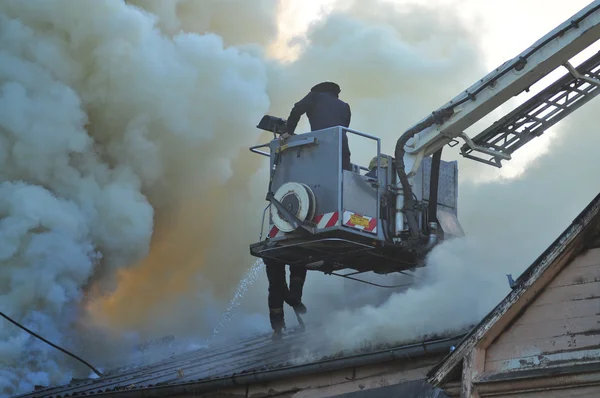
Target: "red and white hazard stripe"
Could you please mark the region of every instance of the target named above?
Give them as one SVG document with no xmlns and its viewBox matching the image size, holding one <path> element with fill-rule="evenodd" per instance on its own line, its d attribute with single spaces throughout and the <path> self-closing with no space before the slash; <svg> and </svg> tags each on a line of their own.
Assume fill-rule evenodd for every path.
<svg viewBox="0 0 600 398">
<path fill-rule="evenodd" d="M 322 229 L 329 228 L 334 226 L 339 225 L 339 212 L 332 212 L 315 216 L 312 221 L 313 223 L 317 224 L 317 229 Z M 280 237 L 285 235 L 285 233 L 279 230 L 275 225 L 271 225 L 271 227 L 268 236 L 270 238 Z"/>
<path fill-rule="evenodd" d="M 285 235 L 285 233 L 279 230 L 275 225 L 271 225 L 271 228 L 268 235 L 269 238 L 273 238 L 280 237 Z"/>
<path fill-rule="evenodd" d="M 339 212 L 332 212 L 330 213 L 326 213 L 322 215 L 318 215 L 314 217 L 313 222 L 317 224 L 317 229 L 329 228 L 339 224 Z"/>
<path fill-rule="evenodd" d="M 377 219 L 372 217 L 366 216 L 356 213 L 349 211 L 344 211 L 343 218 L 343 225 L 345 225 L 362 231 L 377 234 Z"/>
</svg>

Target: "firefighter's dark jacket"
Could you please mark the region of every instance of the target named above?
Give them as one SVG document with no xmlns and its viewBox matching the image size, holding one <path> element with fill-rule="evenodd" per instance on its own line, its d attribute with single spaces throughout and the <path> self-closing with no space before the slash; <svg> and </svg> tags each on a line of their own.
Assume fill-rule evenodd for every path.
<svg viewBox="0 0 600 398">
<path fill-rule="evenodd" d="M 296 128 L 300 118 L 303 114 L 307 115 L 311 127 L 311 131 L 315 131 L 340 125 L 345 127 L 349 127 L 351 116 L 350 106 L 346 103 L 330 93 L 312 91 L 296 104 L 295 104 L 287 120 L 287 133 L 294 134 Z M 347 137 L 344 131 L 343 138 L 343 154 L 350 155 Z"/>
</svg>

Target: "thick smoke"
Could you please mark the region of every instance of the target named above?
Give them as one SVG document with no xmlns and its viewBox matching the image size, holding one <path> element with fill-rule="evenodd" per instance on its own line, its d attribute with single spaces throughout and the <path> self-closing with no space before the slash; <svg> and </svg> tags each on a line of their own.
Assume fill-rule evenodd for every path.
<svg viewBox="0 0 600 398">
<path fill-rule="evenodd" d="M 191 47 L 203 59 L 197 70 L 207 79 L 214 80 L 213 87 L 200 85 L 189 90 L 204 92 L 203 102 L 196 99 L 184 100 L 203 112 L 186 122 L 201 135 L 204 129 L 214 136 L 213 143 L 228 153 L 217 153 L 204 143 L 186 150 L 193 161 L 176 169 L 177 176 L 186 187 L 184 193 L 178 196 L 157 216 L 150 254 L 129 272 L 122 272 L 118 289 L 108 300 L 93 304 L 95 316 L 106 316 L 112 327 L 138 330 L 144 337 L 154 337 L 175 332 L 204 335 L 209 332 L 251 259 L 247 247 L 249 237 L 255 236 L 260 220 L 254 216 L 262 205 L 263 197 L 250 201 L 246 198 L 250 189 L 249 178 L 259 166 L 261 160 L 250 155 L 246 148 L 255 143 L 259 135 L 254 127 L 268 107 L 266 94 L 268 66 L 260 46 L 247 46 L 249 38 L 263 46 L 275 35 L 275 1 L 264 1 L 251 5 L 246 1 L 235 1 L 200 3 L 194 1 L 166 2 L 143 2 L 135 3 L 157 14 L 159 27 L 175 15 L 169 24 L 190 32 L 216 31 L 228 45 L 244 46 L 248 52 L 239 54 L 242 59 L 254 63 L 260 75 L 247 70 L 238 75 L 232 74 L 221 65 L 210 60 L 214 55 L 199 47 Z M 254 84 L 242 94 L 231 91 L 241 83 Z M 245 11 L 234 17 L 223 8 L 224 4 Z M 194 313 L 193 317 L 180 318 L 180 312 Z M 206 36 L 189 35 L 182 36 L 205 40 Z M 253 23 L 243 23 L 237 18 L 249 18 Z M 174 156 L 179 157 L 184 150 L 178 149 Z M 250 107 L 245 100 L 254 101 Z M 239 53 L 229 47 L 228 52 Z M 230 58 L 229 62 L 240 62 Z"/>
<path fill-rule="evenodd" d="M 0 6 L 0 310 L 53 341 L 87 354 L 91 362 L 105 364 L 122 345 L 165 335 L 204 338 L 217 326 L 241 278 L 254 261 L 248 254 L 248 244 L 257 239 L 266 182 L 265 162 L 247 151 L 248 146 L 267 138 L 253 128 L 264 112 L 286 117 L 290 107 L 317 81 L 331 79 L 341 83 L 343 98 L 352 104 L 354 128 L 383 137 L 384 151 L 390 152 L 402 131 L 484 74 L 480 45 L 450 7 L 394 6 L 382 2 L 348 2 L 311 28 L 306 38 L 295 38 L 296 59 L 285 64 L 265 56 L 277 35 L 276 16 L 283 4 L 275 1 L 223 0 L 204 1 L 98 0 L 91 2 L 5 0 Z M 471 238 L 444 244 L 434 251 L 424 284 L 394 295 L 373 293 L 323 275 L 310 274 L 305 288 L 310 321 L 334 320 L 325 325 L 327 334 L 339 343 L 334 348 L 350 348 L 362 340 L 398 340 L 464 326 L 479 319 L 508 289 L 504 273 L 518 273 L 550 242 L 599 188 L 586 182 L 585 170 L 596 165 L 589 140 L 593 140 L 590 104 L 569 128 L 569 139 L 557 140 L 549 155 L 538 160 L 519 181 L 460 186 L 461 218 Z M 71 377 L 88 375 L 72 361 L 2 321 L 0 332 L 0 392 L 6 395 L 30 390 L 35 386 L 68 382 Z M 268 329 L 265 278 L 260 273 L 225 332 L 240 335 Z M 352 142 L 355 160 L 364 164 L 373 155 Z"/>
<path fill-rule="evenodd" d="M 315 80 L 334 79 L 342 85 L 344 98 L 353 105 L 353 127 L 384 137 L 386 147 L 391 146 L 401 130 L 414 121 L 414 115 L 432 109 L 469 83 L 473 75 L 483 74 L 483 67 L 472 60 L 479 58 L 477 44 L 454 17 L 420 7 L 409 7 L 400 12 L 383 3 L 374 11 L 362 10 L 360 3 L 332 14 L 312 27 L 306 38 L 294 40 L 298 56 L 294 62 L 282 64 L 274 61 L 265 61 L 268 76 L 267 89 L 271 103 L 269 113 L 285 117 L 293 103 L 303 96 Z M 183 203 L 178 203 L 175 212 L 167 214 L 169 228 L 155 231 L 151 252 L 132 272 L 123 273 L 117 292 L 101 304 L 101 312 L 113 325 L 137 330 L 149 337 L 170 333 L 202 335 L 211 331 L 242 273 L 254 261 L 247 255 L 249 243 L 257 239 L 267 177 L 263 162 L 256 156 L 243 153 L 237 158 L 238 170 L 224 185 L 201 188 L 203 193 L 209 200 L 186 196 Z M 237 317 L 225 332 L 246 334 L 258 329 L 269 330 L 266 318 L 265 280 L 261 277 L 244 301 L 241 308 L 249 313 L 258 312 L 262 318 L 260 324 L 248 326 L 254 315 Z M 340 282 L 325 278 L 322 282 L 342 287 Z M 246 124 L 245 131 L 251 130 L 257 119 Z M 308 294 L 319 284 L 307 283 Z M 415 30 L 415 18 L 423 23 L 421 29 Z M 363 164 L 373 155 L 369 152 L 362 156 Z M 195 314 L 182 320 L 181 312 Z M 357 160 L 361 160 L 361 150 L 356 149 Z M 175 258 L 177 266 L 175 271 L 170 264 Z M 341 294 L 336 301 L 344 305 Z M 196 238 L 204 232 L 203 240 Z"/>
<path fill-rule="evenodd" d="M 143 298 L 147 308 L 160 307 L 159 301 L 187 288 L 202 291 L 212 299 L 211 282 L 190 280 L 193 272 L 209 262 L 206 273 L 224 268 L 229 255 L 224 246 L 213 250 L 217 236 L 223 236 L 218 218 L 240 210 L 226 208 L 236 185 L 244 193 L 244 159 L 238 153 L 256 141 L 259 134 L 251 127 L 269 107 L 266 64 L 262 58 L 226 45 L 221 37 L 212 33 L 164 35 L 155 25 L 157 18 L 120 0 L 84 2 L 65 1 L 41 2 L 4 1 L 0 6 L 0 225 L 1 245 L 0 310 L 56 343 L 81 349 L 88 322 L 81 323 L 81 303 L 114 288 L 116 283 L 130 287 L 123 295 L 134 307 Z M 69 382 L 74 364 L 51 348 L 4 322 L 0 331 L 0 390 L 4 395 L 32 389 L 34 385 Z M 157 276 L 156 280 L 141 273 L 114 273 L 129 266 Z M 233 264 L 228 276 L 235 281 L 244 270 Z M 274 17 L 266 13 L 259 38 L 272 23 Z M 68 332 L 74 325 L 81 329 L 74 335 Z M 216 263 L 217 253 L 225 253 L 221 262 Z M 103 319 L 95 315 L 93 321 L 103 324 Z M 241 36 L 231 35 L 227 40 L 236 41 Z M 133 318 L 150 317 L 150 311 Z M 212 27 L 207 20 L 200 30 Z M 196 7 L 181 1 L 180 7 Z M 236 260 L 245 259 L 240 250 Z M 236 233 L 231 241 L 242 240 Z"/>
</svg>

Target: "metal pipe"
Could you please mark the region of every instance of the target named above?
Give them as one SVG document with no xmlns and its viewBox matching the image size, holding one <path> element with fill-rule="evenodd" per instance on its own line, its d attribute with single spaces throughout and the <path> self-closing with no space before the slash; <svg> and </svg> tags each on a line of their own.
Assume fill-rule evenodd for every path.
<svg viewBox="0 0 600 398">
<path fill-rule="evenodd" d="M 446 109 L 442 111 L 434 112 L 433 116 L 407 130 L 398 140 L 396 144 L 394 155 L 396 162 L 396 172 L 400 182 L 404 199 L 403 211 L 408 224 L 411 239 L 415 240 L 421 237 L 417 218 L 416 203 L 413 197 L 413 192 L 405 168 L 404 158 L 405 152 L 405 146 L 408 141 L 424 129 L 436 123 L 440 123 L 453 114 L 453 109 Z"/>
<path fill-rule="evenodd" d="M 265 208 L 263 212 L 261 224 L 260 234 L 259 238 L 259 242 L 262 241 L 262 237 L 263 235 L 265 218 L 267 210 L 269 209 L 271 204 L 269 203 Z"/>
<path fill-rule="evenodd" d="M 377 201 L 376 208 L 376 214 L 379 231 L 383 230 L 383 226 L 381 218 L 381 182 L 383 178 L 381 170 L 381 143 L 380 139 L 377 139 L 377 154 L 376 175 L 377 179 L 376 194 Z"/>
<path fill-rule="evenodd" d="M 462 334 L 454 337 L 427 342 L 413 344 L 391 349 L 339 359 L 332 359 L 310 364 L 294 366 L 256 372 L 239 376 L 235 375 L 209 380 L 146 388 L 136 390 L 96 393 L 95 396 L 127 398 L 174 396 L 188 394 L 200 394 L 216 390 L 235 387 L 266 383 L 289 377 L 296 377 L 319 373 L 328 372 L 386 362 L 438 354 L 448 353 L 452 346 L 459 343 L 466 334 Z"/>
<path fill-rule="evenodd" d="M 404 229 L 406 220 L 403 210 L 404 210 L 404 196 L 405 192 L 399 176 L 395 171 L 392 175 L 394 179 L 394 184 L 396 188 L 394 194 L 396 195 L 395 212 L 395 225 L 394 236 L 398 237 Z"/>
<path fill-rule="evenodd" d="M 343 127 L 337 127 L 338 137 L 338 144 L 337 179 L 337 189 L 338 195 L 337 202 L 337 211 L 340 218 L 343 219 L 343 196 L 344 198 L 343 189 L 343 167 L 342 163 L 343 149 Z"/>
<path fill-rule="evenodd" d="M 405 220 L 403 211 L 404 205 L 404 192 L 402 188 L 402 184 L 398 180 L 398 176 L 394 179 L 399 182 L 396 183 L 397 188 L 396 197 L 396 202 L 395 209 L 396 207 L 395 216 L 395 232 L 394 234 L 397 238 L 404 229 L 404 224 Z"/>
<path fill-rule="evenodd" d="M 439 178 L 441 161 L 441 157 L 443 148 L 441 148 L 433 154 L 432 158 L 430 176 L 430 186 L 428 210 L 428 220 L 431 222 L 437 222 L 438 193 L 439 191 Z"/>
<path fill-rule="evenodd" d="M 438 241 L 438 237 L 437 232 L 438 224 L 435 222 L 430 222 L 429 225 L 429 237 L 427 247 L 428 250 L 432 248 L 436 245 Z"/>
<path fill-rule="evenodd" d="M 380 140 L 378 137 L 364 133 L 361 132 L 356 130 L 351 129 L 346 127 L 342 127 L 343 130 L 347 132 L 367 138 L 378 141 Z"/>
<path fill-rule="evenodd" d="M 253 146 L 249 148 L 251 152 L 255 153 L 268 157 L 270 157 L 270 153 L 269 153 L 262 151 L 257 150 L 258 148 L 269 147 L 270 147 L 270 143 L 265 143 L 267 144 L 262 144 Z"/>
</svg>

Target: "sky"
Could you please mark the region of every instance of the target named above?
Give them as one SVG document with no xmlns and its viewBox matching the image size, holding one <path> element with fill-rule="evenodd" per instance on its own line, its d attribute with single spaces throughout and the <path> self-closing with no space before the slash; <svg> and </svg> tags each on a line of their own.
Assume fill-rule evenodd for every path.
<svg viewBox="0 0 600 398">
<path fill-rule="evenodd" d="M 471 27 L 485 45 L 484 52 L 486 59 L 486 65 L 491 69 L 499 65 L 506 60 L 513 57 L 564 20 L 566 15 L 573 15 L 591 2 L 583 0 L 574 0 L 566 2 L 553 2 L 552 7 L 548 6 L 549 2 L 542 0 L 506 0 L 501 2 L 490 0 L 427 0 L 427 6 L 433 8 L 442 5 L 455 5 L 460 8 L 459 14 Z M 283 37 L 289 38 L 304 33 L 312 21 L 320 19 L 335 7 L 343 6 L 348 1 L 322 0 L 286 0 L 279 15 L 278 28 Z M 419 4 L 424 2 L 417 0 L 388 0 L 388 2 L 400 5 Z"/>
</svg>

